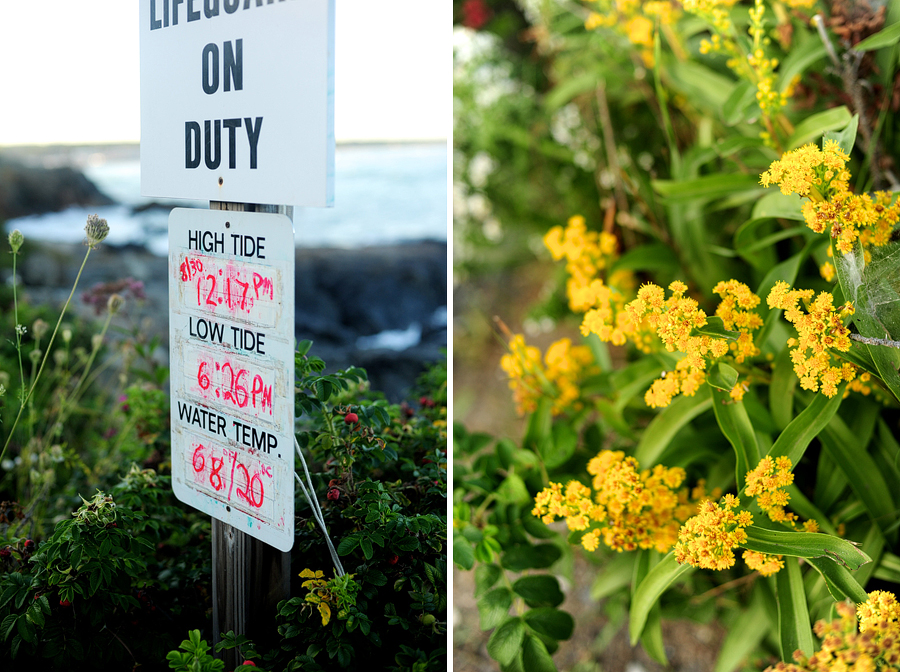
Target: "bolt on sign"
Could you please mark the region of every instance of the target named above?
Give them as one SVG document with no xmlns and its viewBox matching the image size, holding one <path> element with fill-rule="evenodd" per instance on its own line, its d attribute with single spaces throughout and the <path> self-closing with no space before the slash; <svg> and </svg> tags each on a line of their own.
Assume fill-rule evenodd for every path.
<svg viewBox="0 0 900 672">
<path fill-rule="evenodd" d="M 141 192 L 143 196 L 253 203 L 329 206 L 333 203 L 334 161 L 333 107 L 334 103 L 334 0 L 140 0 L 141 122 Z"/>
<path fill-rule="evenodd" d="M 289 551 L 294 542 L 294 240 L 291 219 L 279 214 L 175 208 L 169 217 L 169 269 L 172 465 L 173 490 L 178 499 L 282 551 Z"/>
</svg>

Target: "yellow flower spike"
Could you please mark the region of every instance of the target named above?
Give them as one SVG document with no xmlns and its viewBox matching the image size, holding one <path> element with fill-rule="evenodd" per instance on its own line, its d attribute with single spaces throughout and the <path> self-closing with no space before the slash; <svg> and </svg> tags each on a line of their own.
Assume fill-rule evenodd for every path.
<svg viewBox="0 0 900 672">
<path fill-rule="evenodd" d="M 731 495 L 726 495 L 721 506 L 709 500 L 702 502 L 697 515 L 686 521 L 679 531 L 675 552 L 676 560 L 682 564 L 686 563 L 701 568 L 721 570 L 732 567 L 735 561 L 733 549 L 746 541 L 746 534 L 743 529 L 753 523 L 751 513 L 741 510 L 736 515 L 733 509 L 739 506 L 739 500 Z"/>
<path fill-rule="evenodd" d="M 548 524 L 557 518 L 564 518 L 570 530 L 588 530 L 582 538 L 582 544 L 587 551 L 597 550 L 601 537 L 607 546 L 618 551 L 654 548 L 661 552 L 667 552 L 677 540 L 680 523 L 696 511 L 695 504 L 689 501 L 687 489 L 679 489 L 685 478 L 685 470 L 658 465 L 651 470 L 640 471 L 637 461 L 620 451 L 602 451 L 588 463 L 588 474 L 592 476 L 592 487 L 588 488 L 575 480 L 567 485 L 564 497 L 562 486 L 553 483 L 536 497 L 533 513 Z"/>
<path fill-rule="evenodd" d="M 784 567 L 784 563 L 781 556 L 775 556 L 749 550 L 745 550 L 741 557 L 749 568 L 758 572 L 764 576 L 772 576 Z"/>
</svg>

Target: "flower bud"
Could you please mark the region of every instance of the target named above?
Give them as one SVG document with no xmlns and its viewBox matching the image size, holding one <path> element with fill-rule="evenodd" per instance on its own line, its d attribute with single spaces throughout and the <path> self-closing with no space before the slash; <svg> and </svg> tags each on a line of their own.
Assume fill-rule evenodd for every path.
<svg viewBox="0 0 900 672">
<path fill-rule="evenodd" d="M 103 336 L 100 334 L 94 334 L 92 337 L 92 350 L 98 350 L 103 342 Z"/>
<path fill-rule="evenodd" d="M 87 237 L 86 244 L 92 249 L 96 248 L 107 236 L 109 232 L 109 227 L 107 221 L 95 214 L 88 216 L 85 230 Z"/>
<path fill-rule="evenodd" d="M 33 324 L 32 328 L 35 340 L 40 340 L 47 332 L 49 328 L 49 324 L 45 321 L 39 318 L 38 317 Z"/>
<path fill-rule="evenodd" d="M 63 326 L 62 336 L 65 343 L 67 344 L 71 341 L 73 333 L 71 327 L 67 325 Z"/>
<path fill-rule="evenodd" d="M 16 229 L 9 233 L 8 241 L 14 255 L 18 252 L 24 242 L 24 236 L 20 230 Z"/>
<path fill-rule="evenodd" d="M 125 302 L 124 297 L 117 293 L 113 293 L 109 298 L 107 304 L 108 309 L 110 314 L 114 315 L 121 309 Z"/>
</svg>

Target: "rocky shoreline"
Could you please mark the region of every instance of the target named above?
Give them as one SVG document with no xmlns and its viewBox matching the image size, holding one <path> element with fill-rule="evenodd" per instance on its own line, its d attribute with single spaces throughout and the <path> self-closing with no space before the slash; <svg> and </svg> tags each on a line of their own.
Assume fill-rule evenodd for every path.
<svg viewBox="0 0 900 672">
<path fill-rule="evenodd" d="M 445 242 L 425 241 L 357 249 L 297 248 L 295 263 L 295 338 L 313 340 L 313 353 L 327 361 L 329 371 L 355 365 L 367 369 L 373 389 L 383 391 L 391 401 L 401 401 L 428 363 L 443 359 L 446 346 L 447 246 Z M 129 278 L 141 284 L 140 318 L 142 332 L 160 337 L 162 345 L 157 355 L 164 363 L 167 359 L 168 327 L 168 261 L 135 245 L 116 247 L 105 244 L 93 252 L 79 282 L 77 297 L 70 309 L 85 317 L 94 316 L 94 306 L 82 298 L 96 286 Z M 73 284 L 86 249 L 82 245 L 55 243 L 30 243 L 18 264 L 23 294 L 30 302 L 64 303 Z M 135 306 L 121 319 L 125 327 L 137 312 Z"/>
</svg>

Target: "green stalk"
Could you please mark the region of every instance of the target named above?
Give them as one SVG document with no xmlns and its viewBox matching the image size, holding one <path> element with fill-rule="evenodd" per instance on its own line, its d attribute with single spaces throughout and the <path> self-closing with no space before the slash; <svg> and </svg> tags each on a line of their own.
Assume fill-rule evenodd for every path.
<svg viewBox="0 0 900 672">
<path fill-rule="evenodd" d="M 16 264 L 16 258 L 19 252 L 13 252 L 12 274 L 13 282 L 14 313 L 14 317 L 16 336 L 16 346 L 18 357 L 20 373 L 21 388 L 20 397 L 21 405 L 24 406 L 25 400 L 25 384 L 24 373 L 21 350 L 21 335 L 19 328 L 17 297 Z M 0 459 L 2 459 L 2 454 L 0 454 Z"/>
<path fill-rule="evenodd" d="M 90 253 L 93 248 L 89 246 L 77 275 L 71 291 L 61 312 L 56 325 L 52 334 L 37 374 L 30 387 L 28 393 L 23 400 L 18 413 L 6 439 L 2 451 L 0 451 L 0 461 L 2 461 L 8 446 L 24 410 L 26 404 L 31 398 L 41 375 L 66 311 L 76 290 L 77 286 Z"/>
</svg>

